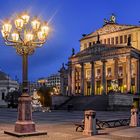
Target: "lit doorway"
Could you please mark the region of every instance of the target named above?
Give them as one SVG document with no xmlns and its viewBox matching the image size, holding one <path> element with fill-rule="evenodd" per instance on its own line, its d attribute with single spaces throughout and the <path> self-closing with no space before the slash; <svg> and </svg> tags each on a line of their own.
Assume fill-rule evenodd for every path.
<svg viewBox="0 0 140 140">
<path fill-rule="evenodd" d="M 86 92 L 86 96 L 90 96 L 91 94 L 91 82 L 89 81 L 87 81 Z"/>
<path fill-rule="evenodd" d="M 101 86 L 101 81 L 96 81 L 96 95 L 101 95 L 102 90 L 101 92 L 102 89 Z"/>
<path fill-rule="evenodd" d="M 107 80 L 107 93 L 108 93 L 112 90 L 111 81 L 112 80 Z"/>
<path fill-rule="evenodd" d="M 118 87 L 120 92 L 123 93 L 124 91 L 123 83 L 123 79 L 118 79 Z"/>
<path fill-rule="evenodd" d="M 135 85 L 135 78 L 132 78 L 131 81 L 131 93 L 133 93 L 133 95 L 136 91 L 135 88 L 136 90 Z"/>
</svg>

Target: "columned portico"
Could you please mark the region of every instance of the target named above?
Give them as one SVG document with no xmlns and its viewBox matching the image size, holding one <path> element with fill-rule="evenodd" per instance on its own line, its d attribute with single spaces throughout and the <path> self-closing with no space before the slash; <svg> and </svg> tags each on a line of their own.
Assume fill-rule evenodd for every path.
<svg viewBox="0 0 140 140">
<path fill-rule="evenodd" d="M 92 47 L 90 51 L 88 50 L 76 55 L 71 58 L 72 60 L 71 67 L 71 86 L 69 83 L 69 87 L 71 87 L 71 94 L 74 95 L 82 95 L 86 96 L 95 95 L 104 95 L 109 93 L 110 92 L 117 91 L 114 87 L 113 82 L 117 81 L 118 85 L 118 92 L 122 93 L 126 93 L 130 92 L 134 94 L 140 92 L 140 59 L 138 54 L 139 52 L 131 47 L 125 46 L 119 47 L 121 46 L 111 46 L 98 44 L 93 47 Z M 86 56 L 87 54 L 91 54 L 87 57 Z"/>
<path fill-rule="evenodd" d="M 94 95 L 95 93 L 95 62 L 93 60 L 91 63 L 91 95 Z"/>
<path fill-rule="evenodd" d="M 81 79 L 80 83 L 81 91 L 81 95 L 84 95 L 84 63 L 79 64 L 81 65 Z"/>
<path fill-rule="evenodd" d="M 126 58 L 126 62 L 127 72 L 127 92 L 131 92 L 131 56 L 127 56 Z"/>
<path fill-rule="evenodd" d="M 107 61 L 106 60 L 102 60 L 102 95 L 105 95 L 106 93 L 106 63 Z"/>
<path fill-rule="evenodd" d="M 71 91 L 72 78 L 72 70 L 71 66 L 69 66 L 68 73 L 68 95 L 70 96 L 72 92 Z"/>
</svg>

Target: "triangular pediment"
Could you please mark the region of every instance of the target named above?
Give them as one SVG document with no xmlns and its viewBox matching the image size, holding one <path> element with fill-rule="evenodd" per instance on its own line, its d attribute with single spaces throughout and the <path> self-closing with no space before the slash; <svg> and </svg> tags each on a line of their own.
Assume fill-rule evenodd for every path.
<svg viewBox="0 0 140 140">
<path fill-rule="evenodd" d="M 128 25 L 118 24 L 114 23 L 110 24 L 112 23 L 108 24 L 107 24 L 102 27 L 94 32 L 91 33 L 87 35 L 83 38 L 81 39 L 83 39 L 93 36 L 97 36 L 99 34 L 100 35 L 107 34 L 115 32 L 120 31 L 127 29 L 136 28 L 140 28 L 140 26 Z"/>
</svg>

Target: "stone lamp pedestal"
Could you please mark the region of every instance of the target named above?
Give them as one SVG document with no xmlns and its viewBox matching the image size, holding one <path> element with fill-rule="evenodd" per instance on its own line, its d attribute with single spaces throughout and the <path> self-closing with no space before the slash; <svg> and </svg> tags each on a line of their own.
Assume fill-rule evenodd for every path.
<svg viewBox="0 0 140 140">
<path fill-rule="evenodd" d="M 17 121 L 15 125 L 15 132 L 20 133 L 24 133 L 35 132 L 35 124 L 32 120 L 32 110 L 31 103 L 32 99 L 31 98 L 28 94 L 24 93 L 21 97 L 19 97 L 18 112 L 18 117 Z"/>
<path fill-rule="evenodd" d="M 15 130 L 12 132 L 8 131 L 4 131 L 4 133 L 15 136 L 19 137 L 26 136 L 42 135 L 46 135 L 48 133 L 46 132 L 37 132 L 35 128 L 35 124 L 32 120 L 32 108 L 31 103 L 32 99 L 31 98 L 27 93 L 23 93 L 21 96 L 20 98 L 19 96 L 18 111 L 18 115 L 17 120 L 15 124 Z"/>
</svg>

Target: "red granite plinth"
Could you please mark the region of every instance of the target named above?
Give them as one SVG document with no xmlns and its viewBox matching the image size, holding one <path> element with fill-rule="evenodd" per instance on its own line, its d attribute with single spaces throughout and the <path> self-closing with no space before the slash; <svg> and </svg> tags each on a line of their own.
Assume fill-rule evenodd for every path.
<svg viewBox="0 0 140 140">
<path fill-rule="evenodd" d="M 17 121 L 15 125 L 15 132 L 20 133 L 26 133 L 35 132 L 35 123 L 31 121 L 28 122 L 24 121 L 24 122 Z"/>
<path fill-rule="evenodd" d="M 17 122 L 15 124 L 15 128 L 14 132 L 4 131 L 5 134 L 8 134 L 19 137 L 26 136 L 42 135 L 46 135 L 48 133 L 46 132 L 37 132 L 35 128 L 35 124 L 32 120 L 32 109 L 31 102 L 32 100 L 30 96 L 28 95 L 30 94 L 24 93 L 23 93 L 21 97 L 19 97 L 18 109 L 18 113 Z"/>
</svg>

